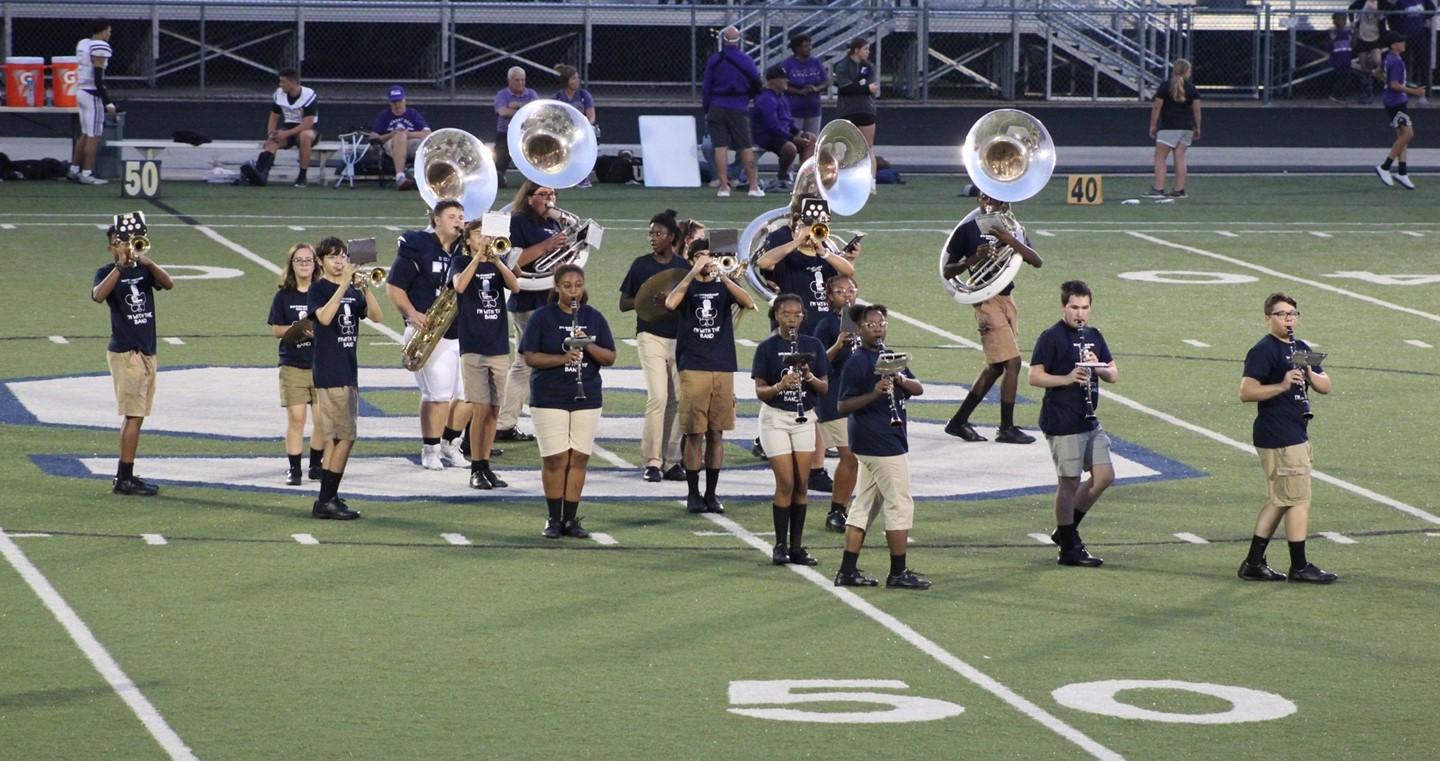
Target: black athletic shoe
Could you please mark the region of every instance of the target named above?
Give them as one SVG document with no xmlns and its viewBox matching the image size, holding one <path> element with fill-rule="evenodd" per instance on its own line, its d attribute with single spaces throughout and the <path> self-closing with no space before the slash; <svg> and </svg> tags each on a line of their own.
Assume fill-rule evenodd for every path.
<svg viewBox="0 0 1440 761">
<path fill-rule="evenodd" d="M 487 465 L 482 468 L 482 475 L 492 488 L 506 488 L 509 486 L 508 482 L 499 478 Z"/>
<path fill-rule="evenodd" d="M 691 513 L 696 514 L 707 512 L 707 506 L 702 497 L 696 496 L 687 496 L 686 510 Z"/>
<path fill-rule="evenodd" d="M 243 178 L 252 186 L 263 187 L 266 185 L 266 179 L 262 173 L 256 168 L 253 162 L 248 162 L 240 166 L 240 171 Z"/>
<path fill-rule="evenodd" d="M 112 482 L 112 493 L 126 495 L 153 496 L 158 493 L 160 487 L 149 483 L 137 477 L 133 477 L 126 479 L 115 478 Z"/>
<path fill-rule="evenodd" d="M 788 547 L 785 543 L 780 543 L 775 545 L 772 551 L 772 563 L 775 565 L 785 565 L 789 563 L 790 554 Z"/>
<path fill-rule="evenodd" d="M 768 458 L 758 437 L 753 440 L 751 451 L 752 455 L 762 460 L 767 460 Z"/>
<path fill-rule="evenodd" d="M 1072 549 L 1061 549 L 1056 562 L 1060 565 L 1082 567 L 1100 567 L 1103 563 L 1103 559 L 1092 555 L 1082 545 Z"/>
<path fill-rule="evenodd" d="M 469 480 L 469 484 L 472 489 L 483 490 L 488 490 L 492 488 L 489 482 L 485 479 L 484 474 L 480 471 L 472 471 Z"/>
<path fill-rule="evenodd" d="M 863 570 L 857 569 L 853 572 L 838 571 L 834 579 L 834 586 L 841 587 L 847 586 L 862 587 L 873 587 L 878 585 L 878 581 L 875 579 L 866 575 Z"/>
<path fill-rule="evenodd" d="M 302 484 L 300 468 L 291 468 L 287 470 L 286 485 L 293 486 L 301 485 Z"/>
<path fill-rule="evenodd" d="M 704 503 L 706 507 L 706 512 L 718 514 L 725 514 L 725 509 L 716 496 L 708 496 L 703 498 Z"/>
<path fill-rule="evenodd" d="M 1013 426 L 999 428 L 995 441 L 999 443 L 1022 444 L 1030 444 L 1035 442 L 1036 438 L 1028 434 L 1018 427 Z"/>
<path fill-rule="evenodd" d="M 687 480 L 686 474 L 682 465 L 677 463 L 673 465 L 663 473 L 663 480 L 668 481 L 676 481 L 683 482 Z"/>
<path fill-rule="evenodd" d="M 351 520 L 360 518 L 361 514 L 357 511 L 352 510 L 336 497 L 329 501 L 322 503 L 317 500 L 312 507 L 312 517 L 318 519 Z"/>
<path fill-rule="evenodd" d="M 831 493 L 834 487 L 833 480 L 825 470 L 821 469 L 819 470 L 812 470 L 808 480 L 808 491 L 824 493 Z"/>
<path fill-rule="evenodd" d="M 1250 581 L 1286 581 L 1286 576 L 1270 568 L 1263 556 L 1258 565 L 1253 565 L 1246 561 L 1240 565 L 1237 574 L 1240 579 Z"/>
<path fill-rule="evenodd" d="M 591 534 L 581 526 L 581 517 L 563 521 L 561 525 L 561 533 L 565 536 L 582 539 L 589 538 Z"/>
<path fill-rule="evenodd" d="M 308 470 L 307 478 L 311 481 L 319 481 L 322 477 L 322 468 L 319 466 L 311 466 Z"/>
<path fill-rule="evenodd" d="M 1288 581 L 1295 582 L 1321 584 L 1329 584 L 1339 579 L 1336 574 L 1324 571 L 1310 562 L 1303 568 L 1289 570 Z"/>
<path fill-rule="evenodd" d="M 549 539 L 558 539 L 562 534 L 562 525 L 560 521 L 553 519 L 548 519 L 542 532 L 542 537 Z"/>
<path fill-rule="evenodd" d="M 516 427 L 507 429 L 496 432 L 495 441 L 531 442 L 535 440 L 534 435 L 523 432 Z"/>
<path fill-rule="evenodd" d="M 946 434 L 960 438 L 968 442 L 978 442 L 987 441 L 988 439 L 977 432 L 968 422 L 957 423 L 953 422 L 947 424 L 944 430 Z"/>
<path fill-rule="evenodd" d="M 901 573 L 888 575 L 885 584 L 886 588 L 899 589 L 925 590 L 930 588 L 931 581 L 918 576 L 911 570 L 907 568 Z"/>
<path fill-rule="evenodd" d="M 814 566 L 818 565 L 819 561 L 808 553 L 805 547 L 800 547 L 790 550 L 788 558 L 790 564 L 809 566 Z"/>
<path fill-rule="evenodd" d="M 845 511 L 839 510 L 832 510 L 826 517 L 825 525 L 828 530 L 833 532 L 842 533 L 846 531 L 846 525 L 847 515 Z"/>
<path fill-rule="evenodd" d="M 648 466 L 643 469 L 642 475 L 642 479 L 647 482 L 659 482 L 663 480 L 663 475 L 659 467 L 653 466 Z"/>
</svg>

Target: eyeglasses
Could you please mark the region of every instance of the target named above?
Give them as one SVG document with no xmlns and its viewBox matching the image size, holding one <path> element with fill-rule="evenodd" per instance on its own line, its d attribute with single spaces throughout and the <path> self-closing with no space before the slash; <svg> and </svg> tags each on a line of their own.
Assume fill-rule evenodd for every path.
<svg viewBox="0 0 1440 761">
<path fill-rule="evenodd" d="M 554 198 L 558 195 L 553 191 L 547 191 L 543 192 L 536 192 L 531 195 L 535 197 L 548 198 Z"/>
<path fill-rule="evenodd" d="M 873 330 L 879 328 L 883 328 L 888 326 L 888 321 L 884 320 L 876 322 L 869 322 L 861 323 L 861 326 Z"/>
<path fill-rule="evenodd" d="M 1293 311 L 1279 311 L 1270 313 L 1270 316 L 1285 318 L 1299 317 L 1301 312 L 1292 310 Z"/>
<path fill-rule="evenodd" d="M 294 264 L 298 265 L 303 264 L 313 264 L 315 260 L 312 258 L 297 258 L 292 260 Z"/>
<path fill-rule="evenodd" d="M 858 293 L 858 288 L 854 287 L 850 287 L 848 288 L 836 288 L 832 290 L 833 293 L 840 294 L 853 294 Z"/>
</svg>

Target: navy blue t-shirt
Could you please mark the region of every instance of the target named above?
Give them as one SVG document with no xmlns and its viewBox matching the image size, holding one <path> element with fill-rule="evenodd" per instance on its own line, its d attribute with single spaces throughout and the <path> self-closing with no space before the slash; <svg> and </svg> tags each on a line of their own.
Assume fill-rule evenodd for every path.
<svg viewBox="0 0 1440 761">
<path fill-rule="evenodd" d="M 567 314 L 556 304 L 550 304 L 535 311 L 527 324 L 519 349 L 522 354 L 527 351 L 549 354 L 564 354 L 563 341 L 571 335 L 572 322 L 576 321 L 586 335 L 594 337 L 598 346 L 614 351 L 615 345 L 608 322 L 598 310 L 588 305 L 580 305 L 577 319 Z M 580 369 L 586 400 L 575 400 L 577 367 L 569 364 L 543 369 L 532 369 L 530 381 L 530 405 L 534 407 L 570 410 L 596 409 L 603 406 L 600 367 L 587 352 L 583 356 Z"/>
<path fill-rule="evenodd" d="M 1048 375 L 1067 375 L 1073 371 L 1084 351 L 1093 351 L 1099 362 L 1111 362 L 1113 358 L 1100 330 L 1086 325 L 1084 346 L 1079 340 L 1078 331 L 1060 320 L 1041 334 L 1037 340 L 1030 360 L 1032 365 L 1042 365 Z M 1093 430 L 1098 427 L 1098 420 L 1085 420 L 1087 388 L 1079 383 L 1045 389 L 1039 421 L 1042 432 L 1048 436 L 1072 435 Z M 1098 377 L 1092 379 L 1089 390 L 1093 407 L 1098 408 Z"/>
<path fill-rule="evenodd" d="M 280 289 L 273 298 L 267 324 L 274 326 L 288 326 L 309 315 L 308 292 Z M 307 339 L 292 345 L 280 340 L 278 352 L 278 365 L 310 370 L 313 362 L 313 340 Z"/>
<path fill-rule="evenodd" d="M 834 359 L 830 361 L 831 371 L 830 383 L 825 394 L 820 397 L 817 408 L 817 413 L 821 422 L 843 419 L 837 408 L 840 390 L 840 376 L 846 363 L 859 343 L 853 340 L 842 347 L 837 353 Z M 841 315 L 836 312 L 830 312 L 823 316 L 817 325 L 814 336 L 826 351 L 835 343 L 840 333 Z"/>
<path fill-rule="evenodd" d="M 901 426 L 890 426 L 892 417 L 890 395 L 882 395 L 872 402 L 849 416 L 849 445 L 854 454 L 870 456 L 896 456 L 908 453 L 908 421 L 906 404 L 909 394 L 897 384 L 894 388 L 895 407 L 902 422 Z M 871 393 L 881 377 L 874 371 L 880 354 L 863 346 L 850 357 L 842 370 L 840 400 Z M 913 379 L 913 374 L 907 367 L 902 374 Z"/>
<path fill-rule="evenodd" d="M 110 310 L 112 336 L 107 349 L 112 352 L 139 351 L 143 354 L 152 356 L 156 354 L 157 341 L 154 290 L 155 280 L 152 272 L 146 266 L 139 265 L 121 269 L 119 279 L 105 300 Z M 113 262 L 98 269 L 92 286 L 98 286 L 116 266 Z"/>
<path fill-rule="evenodd" d="M 960 226 L 950 239 L 945 260 L 946 266 L 963 261 L 974 254 L 978 247 L 985 242 L 977 222 L 973 219 Z M 998 295 L 1008 295 L 1014 290 L 1014 284 L 1012 280 Z M 997 242 L 997 246 L 1005 245 Z"/>
<path fill-rule="evenodd" d="M 360 320 L 367 316 L 368 303 L 365 294 L 358 289 L 347 284 L 336 314 L 328 326 L 313 318 L 314 326 L 314 349 L 312 375 L 316 388 L 358 386 L 357 340 Z M 312 316 L 327 303 L 340 286 L 324 278 L 313 283 L 309 289 L 307 309 Z"/>
<path fill-rule="evenodd" d="M 777 286 L 779 294 L 789 293 L 800 296 L 805 301 L 806 315 L 801 326 L 801 333 L 813 336 L 815 327 L 823 315 L 830 312 L 830 306 L 825 293 L 825 283 L 832 277 L 839 274 L 827 257 L 808 256 L 797 249 L 789 253 L 771 270 L 762 273 Z M 766 236 L 765 249 L 770 250 L 794 241 L 790 227 L 783 227 Z"/>
<path fill-rule="evenodd" d="M 405 291 L 413 307 L 422 313 L 429 310 L 447 283 L 451 254 L 443 248 L 435 233 L 422 231 L 407 231 L 400 236 L 395 260 L 388 273 L 386 282 Z M 458 327 L 452 323 L 444 337 L 450 339 L 458 338 Z"/>
<path fill-rule="evenodd" d="M 1308 440 L 1308 422 L 1303 416 L 1305 408 L 1300 386 L 1293 386 L 1289 390 L 1257 404 L 1257 412 L 1252 431 L 1252 442 L 1255 447 L 1273 449 L 1300 444 Z M 1243 377 L 1253 378 L 1263 385 L 1271 385 L 1282 382 L 1286 373 L 1292 368 L 1291 360 L 1292 350 L 1288 342 L 1268 334 L 1248 351 L 1244 364 Z M 1295 350 L 1310 351 L 1308 344 L 1297 339 Z M 1320 366 L 1314 366 L 1314 370 L 1324 372 Z"/>
<path fill-rule="evenodd" d="M 511 215 L 510 239 L 517 258 L 519 251 L 543 241 L 561 231 L 562 227 L 559 222 L 548 217 L 536 222 L 525 214 L 517 212 Z M 520 313 L 532 311 L 547 304 L 551 291 L 547 290 L 533 291 L 522 290 L 511 294 L 506 304 L 511 313 Z M 527 265 L 523 270 L 533 272 L 532 265 Z"/>
<path fill-rule="evenodd" d="M 456 318 L 461 353 L 489 356 L 508 355 L 510 350 L 504 282 L 498 266 L 490 261 L 478 265 L 467 289 L 458 294 L 458 312 Z M 450 282 L 471 263 L 471 257 L 465 254 L 457 254 L 451 259 L 449 277 Z"/>
<path fill-rule="evenodd" d="M 758 344 L 752 363 L 752 377 L 760 380 L 767 385 L 773 385 L 779 382 L 786 368 L 779 353 L 791 351 L 792 342 L 775 334 Z M 803 409 L 815 409 L 818 399 L 810 383 L 802 383 L 798 386 L 786 390 L 764 402 L 774 408 L 794 411 L 803 398 Z M 810 363 L 811 372 L 815 377 L 826 378 L 832 373 L 825 349 L 815 337 L 801 335 L 795 343 L 798 352 L 815 354 L 815 360 Z"/>
<path fill-rule="evenodd" d="M 645 282 L 655 275 L 670 269 L 688 270 L 691 264 L 679 256 L 672 256 L 668 263 L 662 264 L 652 255 L 647 254 L 636 258 L 632 263 L 619 289 L 622 295 L 635 297 Z M 657 323 L 650 323 L 636 315 L 636 333 L 648 333 L 665 338 L 676 338 L 678 326 L 674 320 Z"/>
<path fill-rule="evenodd" d="M 722 280 L 710 282 L 692 281 L 677 310 L 679 314 L 676 351 L 678 370 L 735 372 L 738 368 L 730 307 L 737 302 Z"/>
</svg>

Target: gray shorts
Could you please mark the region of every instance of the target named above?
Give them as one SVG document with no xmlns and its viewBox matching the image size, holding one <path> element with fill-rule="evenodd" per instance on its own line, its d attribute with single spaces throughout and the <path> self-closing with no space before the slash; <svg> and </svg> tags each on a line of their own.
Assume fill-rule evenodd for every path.
<svg viewBox="0 0 1440 761">
<path fill-rule="evenodd" d="M 706 117 L 706 125 L 714 146 L 718 148 L 728 148 L 733 147 L 741 150 L 753 148 L 753 141 L 749 112 L 712 105 Z"/>
<path fill-rule="evenodd" d="M 1047 436 L 1057 475 L 1063 478 L 1080 478 L 1085 471 L 1090 471 L 1096 465 L 1111 465 L 1110 440 L 1102 428 L 1098 428 L 1083 433 L 1060 436 Z"/>
<path fill-rule="evenodd" d="M 1192 141 L 1193 130 L 1179 129 L 1170 129 L 1166 130 L 1159 130 L 1157 133 L 1156 142 L 1171 148 L 1181 145 L 1190 146 Z"/>
</svg>

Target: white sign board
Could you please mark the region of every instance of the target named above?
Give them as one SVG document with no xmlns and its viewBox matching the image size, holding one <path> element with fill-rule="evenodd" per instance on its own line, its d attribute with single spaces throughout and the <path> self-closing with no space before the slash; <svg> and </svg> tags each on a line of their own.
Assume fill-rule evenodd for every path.
<svg viewBox="0 0 1440 761">
<path fill-rule="evenodd" d="M 643 115 L 638 118 L 644 171 L 644 184 L 648 187 L 700 187 L 699 150 L 695 120 L 693 116 Z"/>
</svg>

